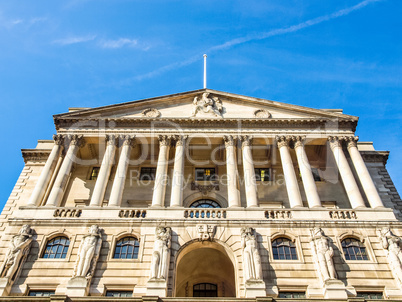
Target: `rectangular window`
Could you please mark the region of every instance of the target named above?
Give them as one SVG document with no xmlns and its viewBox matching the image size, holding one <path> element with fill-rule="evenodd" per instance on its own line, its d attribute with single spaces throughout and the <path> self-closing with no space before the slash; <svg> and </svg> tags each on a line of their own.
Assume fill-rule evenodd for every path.
<svg viewBox="0 0 402 302">
<path fill-rule="evenodd" d="M 195 171 L 195 180 L 198 181 L 212 181 L 217 180 L 217 176 L 215 173 L 215 168 L 196 168 Z"/>
<path fill-rule="evenodd" d="M 106 294 L 107 297 L 132 297 L 132 291 L 107 291 Z"/>
<path fill-rule="evenodd" d="M 319 174 L 318 169 L 319 168 L 311 168 L 314 180 L 315 181 L 322 181 L 322 180 Z"/>
<path fill-rule="evenodd" d="M 93 167 L 90 175 L 90 180 L 96 180 L 98 176 L 100 168 L 101 167 Z"/>
<path fill-rule="evenodd" d="M 48 297 L 48 296 L 56 294 L 55 293 L 55 291 L 49 290 L 32 290 L 31 292 L 30 290 L 28 296 L 44 297 Z"/>
<path fill-rule="evenodd" d="M 383 294 L 380 292 L 357 292 L 357 296 L 355 297 L 362 298 L 363 298 L 367 300 L 371 299 L 374 300 L 379 299 L 383 299 Z"/>
<path fill-rule="evenodd" d="M 257 168 L 253 169 L 255 170 L 256 181 L 269 181 L 271 180 L 270 173 L 270 169 L 268 168 Z"/>
<path fill-rule="evenodd" d="M 140 180 L 155 180 L 156 170 L 156 168 L 154 167 L 142 167 L 140 173 Z"/>
<path fill-rule="evenodd" d="M 305 298 L 305 293 L 303 292 L 279 292 L 279 296 L 277 297 L 282 298 L 301 298 L 299 299 Z"/>
</svg>

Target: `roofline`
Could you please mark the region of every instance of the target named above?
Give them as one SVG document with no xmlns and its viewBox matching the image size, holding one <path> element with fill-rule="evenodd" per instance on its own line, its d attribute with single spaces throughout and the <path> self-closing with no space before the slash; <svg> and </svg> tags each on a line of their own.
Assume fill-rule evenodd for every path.
<svg viewBox="0 0 402 302">
<path fill-rule="evenodd" d="M 53 119 L 74 116 L 89 112 L 95 112 L 104 111 L 110 108 L 122 107 L 129 106 L 133 104 L 140 104 L 146 102 L 168 98 L 178 97 L 179 96 L 195 94 L 205 92 L 220 94 L 229 97 L 249 100 L 252 101 L 258 101 L 281 109 L 290 110 L 289 105 L 293 109 L 305 112 L 311 113 L 311 111 L 330 117 L 335 117 L 350 118 L 356 120 L 360 119 L 356 116 L 339 113 L 330 112 L 319 109 L 296 105 L 259 98 L 253 97 L 221 91 L 205 88 L 207 89 L 201 89 L 166 95 L 143 99 L 120 103 L 98 107 L 69 112 L 53 115 Z"/>
</svg>

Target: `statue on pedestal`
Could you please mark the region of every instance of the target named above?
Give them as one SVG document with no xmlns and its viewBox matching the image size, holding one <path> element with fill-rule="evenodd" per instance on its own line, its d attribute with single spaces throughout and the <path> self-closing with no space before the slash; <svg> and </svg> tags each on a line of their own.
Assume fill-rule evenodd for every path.
<svg viewBox="0 0 402 302">
<path fill-rule="evenodd" d="M 262 275 L 262 271 L 261 260 L 258 249 L 256 237 L 254 228 L 246 227 L 241 229 L 241 244 L 243 251 L 243 261 L 244 277 L 246 282 L 251 281 L 262 280 L 263 276 Z"/>
<path fill-rule="evenodd" d="M 195 97 L 193 102 L 193 106 L 192 117 L 196 116 L 198 112 L 209 113 L 217 117 L 222 117 L 223 108 L 222 103 L 219 99 L 218 97 L 210 98 L 209 99 L 209 94 L 210 93 L 207 92 L 203 93 L 201 99 L 198 99 L 198 97 Z"/>
<path fill-rule="evenodd" d="M 102 242 L 100 231 L 98 225 L 93 225 L 88 229 L 88 234 L 84 235 L 79 248 L 78 252 L 78 256 L 74 272 L 73 277 L 83 277 L 87 278 L 92 277 L 100 251 Z"/>
<path fill-rule="evenodd" d="M 151 274 L 151 279 L 163 279 L 163 280 L 167 279 L 167 275 L 168 267 L 170 259 L 171 233 L 171 227 L 164 227 L 160 226 L 156 228 L 156 238 L 154 244 L 154 249 L 152 257 Z"/>
<path fill-rule="evenodd" d="M 15 276 L 18 271 L 22 266 L 26 258 L 29 253 L 30 247 L 32 241 L 32 237 L 30 225 L 23 225 L 18 234 L 13 236 L 10 243 L 5 259 L 1 267 L 0 274 L 0 278 L 6 278 L 10 280 L 15 280 Z"/>
<path fill-rule="evenodd" d="M 380 230 L 380 240 L 384 249 L 388 250 L 387 257 L 390 265 L 395 276 L 399 280 L 397 280 L 400 285 L 402 285 L 402 239 L 392 233 L 390 229 L 385 227 Z"/>
<path fill-rule="evenodd" d="M 318 264 L 319 271 L 324 282 L 337 279 L 337 274 L 334 266 L 333 259 L 334 252 L 332 247 L 330 245 L 330 241 L 328 237 L 324 233 L 322 229 L 316 226 L 312 231 L 312 235 L 311 244 L 313 252 L 315 259 Z"/>
</svg>

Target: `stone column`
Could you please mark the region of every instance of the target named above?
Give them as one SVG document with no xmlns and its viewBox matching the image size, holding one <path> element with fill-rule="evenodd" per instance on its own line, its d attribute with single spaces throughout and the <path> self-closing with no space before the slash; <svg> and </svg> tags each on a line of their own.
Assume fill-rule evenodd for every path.
<svg viewBox="0 0 402 302">
<path fill-rule="evenodd" d="M 318 193 L 317 189 L 310 165 L 305 151 L 304 144 L 305 137 L 298 136 L 293 138 L 295 146 L 295 150 L 297 157 L 298 164 L 300 171 L 305 192 L 308 202 L 310 208 L 317 207 L 322 207 L 321 202 Z"/>
<path fill-rule="evenodd" d="M 116 146 L 117 141 L 115 135 L 106 135 L 106 142 L 107 146 L 105 152 L 99 172 L 92 195 L 90 203 L 90 206 L 101 206 L 103 201 L 108 182 L 110 175 L 111 170 L 114 162 Z"/>
<path fill-rule="evenodd" d="M 70 141 L 69 147 L 54 183 L 48 199 L 46 205 L 47 206 L 59 206 L 62 199 L 73 164 L 76 159 L 77 151 L 78 153 L 79 148 L 83 146 L 85 142 L 82 135 L 69 135 L 68 138 Z"/>
<path fill-rule="evenodd" d="M 172 186 L 170 206 L 173 207 L 182 207 L 183 198 L 184 168 L 185 155 L 184 148 L 187 136 L 179 136 L 175 136 L 176 145 L 173 176 L 172 181 Z"/>
<path fill-rule="evenodd" d="M 117 168 L 112 188 L 109 202 L 108 206 L 120 206 L 124 189 L 129 162 L 131 150 L 135 143 L 135 137 L 127 135 L 128 136 L 122 136 L 123 144 L 121 151 L 120 157 Z"/>
<path fill-rule="evenodd" d="M 155 178 L 154 190 L 153 192 L 152 207 L 162 207 L 164 202 L 166 190 L 167 175 L 169 152 L 169 150 L 171 139 L 169 136 L 163 135 L 158 135 L 159 144 L 160 148 L 159 149 L 158 161 Z"/>
<path fill-rule="evenodd" d="M 57 165 L 57 162 L 60 156 L 63 149 L 63 144 L 64 140 L 62 135 L 54 135 L 53 137 L 54 141 L 54 145 L 51 152 L 41 173 L 40 176 L 27 204 L 29 206 L 38 206 L 41 202 L 46 192 L 46 190 L 50 182 L 52 175 L 54 172 Z"/>
<path fill-rule="evenodd" d="M 235 140 L 232 135 L 226 136 L 226 134 L 223 138 L 225 143 L 226 153 L 227 175 L 228 202 L 229 207 L 241 207 L 239 195 L 239 191 L 237 187 L 237 168 L 236 164 L 235 145 Z"/>
<path fill-rule="evenodd" d="M 247 203 L 247 207 L 258 207 L 257 187 L 253 160 L 251 151 L 250 146 L 252 142 L 252 137 L 246 136 L 241 136 L 240 138 L 242 142 L 242 156 L 243 162 L 244 178 L 246 197 Z"/>
<path fill-rule="evenodd" d="M 290 139 L 289 137 L 281 136 L 277 136 L 276 139 L 280 154 L 283 170 L 285 182 L 286 187 L 291 208 L 298 207 L 303 207 L 303 205 L 299 188 L 294 168 L 292 160 L 290 155 L 288 143 Z"/>
<path fill-rule="evenodd" d="M 348 145 L 348 150 L 354 166 L 361 183 L 364 191 L 369 202 L 372 208 L 384 207 L 383 203 L 374 184 L 362 157 L 360 153 L 357 148 L 357 143 L 358 137 L 347 137 Z"/>
<path fill-rule="evenodd" d="M 352 207 L 352 208 L 365 207 L 365 205 L 353 175 L 343 151 L 341 141 L 343 138 L 334 137 L 330 136 L 328 139 L 332 151 L 337 165 L 347 194 Z"/>
</svg>

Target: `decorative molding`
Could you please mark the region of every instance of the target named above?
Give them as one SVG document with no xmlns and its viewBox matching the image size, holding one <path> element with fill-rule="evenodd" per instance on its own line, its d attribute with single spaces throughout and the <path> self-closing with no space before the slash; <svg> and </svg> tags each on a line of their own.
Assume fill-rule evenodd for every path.
<svg viewBox="0 0 402 302">
<path fill-rule="evenodd" d="M 191 190 L 197 190 L 203 194 L 204 195 L 206 195 L 213 190 L 219 191 L 220 189 L 219 184 L 202 185 L 198 184 L 197 183 L 193 181 L 191 184 Z"/>
<path fill-rule="evenodd" d="M 239 137 L 242 144 L 242 148 L 244 148 L 246 146 L 251 146 L 252 144 L 253 137 L 252 136 L 244 135 Z"/>
<path fill-rule="evenodd" d="M 106 141 L 107 145 L 112 145 L 116 146 L 118 142 L 118 136 L 117 136 L 113 134 L 106 134 Z"/>
<path fill-rule="evenodd" d="M 145 117 L 157 118 L 161 116 L 161 115 L 160 111 L 154 108 L 148 108 L 142 111 L 142 116 Z"/>
<path fill-rule="evenodd" d="M 160 146 L 170 146 L 171 142 L 171 138 L 173 137 L 166 135 L 158 135 L 158 139 L 160 144 Z"/>
<path fill-rule="evenodd" d="M 235 143 L 236 139 L 231 135 L 224 135 L 223 138 L 225 144 L 225 148 L 229 147 L 230 146 L 235 146 Z"/>
<path fill-rule="evenodd" d="M 185 145 L 185 143 L 186 139 L 187 141 L 188 135 L 176 135 L 172 136 L 172 139 L 174 139 L 176 144 L 176 146 L 181 146 Z"/>
<path fill-rule="evenodd" d="M 279 148 L 283 147 L 287 147 L 289 146 L 289 142 L 293 139 L 292 138 L 291 136 L 276 136 L 275 139 L 277 143 L 278 147 Z"/>
<path fill-rule="evenodd" d="M 217 227 L 213 225 L 201 224 L 197 224 L 196 227 L 198 235 L 198 239 L 201 241 L 209 240 L 212 241 L 215 234 L 216 228 Z"/>
<path fill-rule="evenodd" d="M 79 147 L 83 147 L 85 144 L 85 140 L 82 135 L 72 134 L 74 135 L 68 135 L 68 138 L 70 142 L 70 145 L 77 145 Z"/>
<path fill-rule="evenodd" d="M 26 163 L 29 161 L 46 161 L 49 156 L 51 152 L 51 150 L 49 149 L 22 149 L 22 156 L 24 160 L 25 164 Z"/>
<path fill-rule="evenodd" d="M 203 92 L 199 100 L 198 96 L 194 97 L 193 104 L 193 108 L 192 112 L 191 117 L 195 117 L 199 112 L 206 114 L 209 114 L 216 117 L 223 117 L 222 115 L 223 111 L 223 108 L 221 100 L 217 97 L 213 97 L 211 98 L 209 97 L 210 93 L 206 92 Z"/>
<path fill-rule="evenodd" d="M 365 162 L 376 163 L 378 162 L 383 163 L 384 167 L 387 163 L 387 162 L 389 155 L 389 151 L 360 151 L 362 157 Z"/>
<path fill-rule="evenodd" d="M 53 135 L 54 144 L 57 145 L 62 145 L 64 142 L 64 135 L 56 134 L 58 135 Z"/>
<path fill-rule="evenodd" d="M 359 137 L 357 136 L 352 136 L 348 137 L 345 137 L 345 139 L 347 143 L 347 148 L 348 150 L 353 147 L 357 148 L 357 142 L 359 139 Z"/>
<path fill-rule="evenodd" d="M 259 109 L 255 111 L 254 110 L 254 114 L 255 118 L 271 118 L 272 116 L 270 112 L 264 109 Z"/>
</svg>

